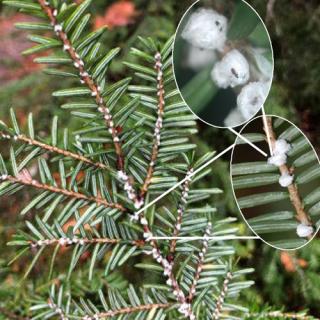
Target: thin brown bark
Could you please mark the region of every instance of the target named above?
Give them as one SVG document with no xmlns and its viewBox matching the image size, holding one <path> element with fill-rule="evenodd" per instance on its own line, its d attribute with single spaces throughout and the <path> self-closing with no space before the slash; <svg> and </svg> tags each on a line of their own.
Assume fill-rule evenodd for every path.
<svg viewBox="0 0 320 320">
<path fill-rule="evenodd" d="M 133 241 L 127 240 L 118 239 L 102 238 L 95 238 L 91 239 L 85 238 L 79 238 L 75 237 L 74 239 L 65 238 L 57 239 L 47 239 L 36 241 L 29 241 L 29 244 L 33 247 L 37 247 L 55 245 L 59 244 L 62 245 L 66 245 L 68 246 L 73 244 L 74 245 L 78 244 L 82 245 L 93 244 L 115 244 L 124 243 L 139 247 L 143 247 L 146 243 L 142 240 L 131 240 Z"/>
<path fill-rule="evenodd" d="M 163 76 L 162 67 L 162 58 L 159 52 L 155 56 L 156 63 L 155 64 L 155 68 L 157 72 L 157 85 L 158 107 L 158 115 L 155 127 L 151 157 L 145 180 L 140 192 L 140 195 L 143 199 L 148 190 L 149 186 L 151 183 L 153 175 L 156 162 L 158 158 L 159 151 L 160 145 L 161 133 L 165 103 L 165 96 Z"/>
<path fill-rule="evenodd" d="M 230 282 L 233 278 L 233 274 L 230 272 L 228 272 L 226 277 L 224 281 L 218 298 L 216 302 L 216 306 L 214 311 L 213 314 L 213 320 L 219 320 L 221 317 L 221 315 L 225 299 L 229 289 L 229 286 Z"/>
<path fill-rule="evenodd" d="M 305 212 L 304 206 L 299 193 L 297 184 L 296 183 L 292 183 L 292 184 L 288 186 L 288 190 L 290 197 L 291 202 L 296 212 L 296 219 L 301 223 L 307 225 L 312 226 L 312 222 L 309 216 L 306 211 Z M 273 129 L 272 120 L 270 117 L 266 117 L 265 131 L 269 133 L 272 150 L 274 150 L 277 139 L 276 135 Z M 282 164 L 279 168 L 281 175 L 290 174 L 290 175 L 294 174 L 293 169 L 289 168 L 286 164 Z"/>
<path fill-rule="evenodd" d="M 183 216 L 185 212 L 186 208 L 187 201 L 189 193 L 189 189 L 191 180 L 191 178 L 188 178 L 184 183 L 182 187 L 182 192 L 181 199 L 178 205 L 177 216 L 177 220 L 174 229 L 173 233 L 173 237 L 178 237 L 182 224 L 183 220 Z M 173 239 L 170 244 L 170 253 L 172 256 L 175 252 L 177 243 L 177 239 Z M 192 174 L 193 170 L 192 167 L 187 173 L 186 177 L 188 177 L 191 172 Z"/>
<path fill-rule="evenodd" d="M 117 130 L 113 122 L 112 116 L 104 100 L 101 92 L 99 87 L 88 73 L 85 68 L 84 63 L 68 38 L 67 34 L 61 29 L 56 30 L 57 35 L 63 43 L 65 49 L 73 61 L 75 66 L 78 70 L 83 82 L 91 91 L 96 103 L 100 109 L 98 110 L 104 115 L 106 124 L 109 129 L 113 139 L 114 144 L 117 157 L 117 164 L 118 170 L 124 170 L 124 160 L 121 143 L 118 135 Z M 58 26 L 59 24 L 56 17 L 55 9 L 51 8 L 46 0 L 38 0 L 43 10 L 47 15 L 50 21 L 53 26 Z"/>
<path fill-rule="evenodd" d="M 117 310 L 114 310 L 108 311 L 104 313 L 99 313 L 94 316 L 98 317 L 100 319 L 109 318 L 114 317 L 119 315 L 130 314 L 138 312 L 151 310 L 154 309 L 165 309 L 169 308 L 172 304 L 168 303 L 166 304 L 151 304 L 143 305 L 135 307 L 130 307 Z M 83 319 L 89 319 L 84 317 L 83 317 Z"/>
<path fill-rule="evenodd" d="M 84 156 L 75 153 L 59 148 L 55 146 L 48 145 L 44 143 L 27 137 L 28 136 L 22 135 L 17 135 L 17 140 L 34 146 L 39 147 L 42 149 L 62 155 L 66 157 L 72 158 L 79 161 L 83 162 L 91 166 L 93 166 L 100 169 L 107 169 L 108 167 L 102 163 L 93 161 Z"/>
<path fill-rule="evenodd" d="M 33 187 L 40 190 L 48 191 L 66 196 L 68 197 L 95 203 L 100 206 L 104 206 L 110 208 L 114 208 L 119 210 L 123 212 L 127 210 L 120 204 L 116 203 L 110 203 L 104 199 L 97 197 L 87 196 L 81 193 L 68 190 L 57 187 L 44 184 L 32 179 L 14 177 L 12 176 L 7 176 L 5 180 L 10 182 Z"/>
</svg>

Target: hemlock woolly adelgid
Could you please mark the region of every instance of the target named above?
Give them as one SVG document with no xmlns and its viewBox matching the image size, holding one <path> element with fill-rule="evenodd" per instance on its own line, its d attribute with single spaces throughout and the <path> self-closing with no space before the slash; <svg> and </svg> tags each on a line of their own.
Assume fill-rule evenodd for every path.
<svg viewBox="0 0 320 320">
<path fill-rule="evenodd" d="M 285 173 L 287 174 L 282 174 L 279 179 L 279 183 L 282 187 L 286 187 L 290 186 L 293 182 L 294 178 L 294 176 L 289 174 L 290 173 Z"/>
<path fill-rule="evenodd" d="M 250 76 L 249 65 L 247 60 L 243 54 L 237 49 L 233 49 L 224 56 L 221 61 L 215 64 L 211 74 L 213 80 L 217 86 L 224 89 L 229 87 L 233 88 L 240 85 L 243 85 L 248 82 Z"/>
<path fill-rule="evenodd" d="M 275 166 L 279 167 L 285 164 L 287 160 L 287 158 L 286 154 L 274 154 L 272 157 L 268 158 L 268 163 Z"/>
<path fill-rule="evenodd" d="M 215 50 L 223 50 L 227 37 L 227 19 L 225 16 L 221 15 L 214 10 L 201 8 L 192 13 L 188 22 L 184 28 L 181 35 L 183 39 L 184 39 L 194 46 L 202 49 Z"/>
<path fill-rule="evenodd" d="M 275 144 L 273 152 L 275 154 L 268 159 L 268 163 L 276 166 L 279 167 L 283 165 L 287 162 L 287 153 L 291 150 L 291 146 L 287 141 L 283 139 L 275 140 Z M 288 183 L 288 177 L 283 177 L 282 181 L 285 185 L 287 181 Z M 279 179 L 280 186 L 281 185 L 282 185 L 280 181 Z M 289 173 L 288 176 L 290 176 Z"/>
<path fill-rule="evenodd" d="M 310 226 L 303 224 L 299 224 L 296 231 L 298 236 L 302 238 L 305 238 L 311 236 L 313 234 L 314 230 L 312 226 Z"/>
<path fill-rule="evenodd" d="M 274 153 L 277 154 L 286 154 L 291 150 L 291 146 L 287 141 L 283 139 L 280 139 L 275 142 Z"/>
<path fill-rule="evenodd" d="M 239 109 L 245 118 L 245 119 L 249 119 L 253 117 L 263 105 L 267 95 L 268 87 L 267 83 L 261 82 L 252 82 L 243 87 L 237 99 L 237 104 Z"/>
<path fill-rule="evenodd" d="M 188 49 L 188 54 L 186 63 L 189 68 L 195 71 L 198 71 L 206 67 L 211 64 L 213 64 L 217 57 L 216 56 L 216 50 L 201 49 L 192 45 L 190 45 Z"/>
</svg>

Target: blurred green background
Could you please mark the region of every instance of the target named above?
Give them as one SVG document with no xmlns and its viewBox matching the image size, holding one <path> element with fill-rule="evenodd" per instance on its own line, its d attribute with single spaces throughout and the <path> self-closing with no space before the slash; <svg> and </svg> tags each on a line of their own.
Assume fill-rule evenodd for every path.
<svg viewBox="0 0 320 320">
<path fill-rule="evenodd" d="M 254 0 L 249 2 L 259 13 L 267 25 L 273 42 L 275 61 L 275 70 L 273 86 L 266 104 L 266 112 L 283 116 L 297 124 L 305 133 L 319 153 L 320 147 L 320 129 L 319 125 L 320 113 L 320 68 L 318 51 L 320 47 L 320 6 L 318 0 L 268 0 Z M 319 298 L 320 294 L 320 240 L 316 239 L 310 244 L 298 252 L 285 252 L 275 251 L 259 241 L 235 242 L 240 265 L 257 268 L 253 278 L 257 284 L 241 296 L 242 304 L 249 307 L 255 312 L 269 307 L 291 311 L 296 311 L 308 309 L 310 314 L 320 318 Z M 52 91 L 68 87 L 68 81 L 56 81 L 54 77 L 47 76 L 28 58 L 20 56 L 20 52 L 30 45 L 25 34 L 14 29 L 13 23 L 26 20 L 23 16 L 1 6 L 0 29 L 0 102 L 0 118 L 7 120 L 9 107 L 15 107 L 21 125 L 25 124 L 28 112 L 33 111 L 39 131 L 46 131 L 53 115 L 58 115 L 63 122 L 71 128 L 76 128 L 78 124 L 75 118 L 70 118 L 69 113 L 59 109 L 57 100 L 50 95 Z M 164 40 L 174 33 L 181 16 L 193 1 L 157 0 L 111 1 L 95 0 L 91 8 L 95 18 L 91 27 L 95 28 L 106 23 L 111 28 L 102 41 L 108 49 L 119 45 L 122 49 L 122 53 L 109 71 L 109 78 L 115 80 L 127 76 L 128 71 L 121 61 L 128 60 L 128 50 L 135 42 L 138 35 L 155 37 L 160 40 Z M 32 256 L 21 259 L 8 266 L 8 262 L 14 256 L 15 248 L 5 246 L 18 226 L 24 226 L 19 210 L 28 200 L 28 193 L 21 192 L 18 197 L 4 198 L 0 200 L 0 319 L 27 319 L 30 315 L 28 309 L 32 302 L 32 296 L 45 295 L 50 284 L 47 280 L 49 257 L 41 259 L 27 280 L 20 280 Z M 213 199 L 221 216 L 239 216 L 239 228 L 244 235 L 249 233 L 238 212 L 232 193 L 229 172 L 229 154 L 212 165 L 214 174 L 203 181 L 204 185 L 223 188 L 224 194 Z M 192 138 L 197 145 L 199 154 L 215 149 L 219 152 L 234 142 L 235 138 L 229 131 L 210 128 L 199 121 L 199 135 Z M 77 269 L 73 278 L 73 291 L 81 293 L 94 293 L 97 289 L 112 285 L 113 279 L 102 278 L 98 266 L 93 282 L 85 282 L 88 261 L 84 259 L 82 268 Z M 55 265 L 57 275 L 66 269 L 64 256 L 68 253 L 62 253 L 59 263 Z M 6 153 L 8 148 L 0 141 L 1 153 Z M 58 276 L 53 281 L 58 283 L 63 279 Z"/>
</svg>

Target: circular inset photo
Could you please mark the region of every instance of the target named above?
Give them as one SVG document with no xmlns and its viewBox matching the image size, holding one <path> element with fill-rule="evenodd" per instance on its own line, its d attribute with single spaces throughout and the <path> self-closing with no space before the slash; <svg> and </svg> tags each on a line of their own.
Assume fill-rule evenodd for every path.
<svg viewBox="0 0 320 320">
<path fill-rule="evenodd" d="M 271 246 L 284 250 L 300 248 L 311 240 L 315 235 L 320 224 L 320 169 L 318 156 L 311 144 L 301 130 L 287 120 L 275 116 L 257 117 L 243 128 L 241 135 L 267 153 L 269 157 L 264 157 L 243 140 L 238 138 L 232 154 L 231 167 L 231 177 L 235 197 L 240 210 L 247 223 L 254 233 Z"/>
<path fill-rule="evenodd" d="M 218 127 L 236 127 L 246 122 L 255 116 L 264 104 L 271 86 L 273 74 L 273 50 L 268 32 L 262 20 L 253 8 L 244 1 L 240 0 L 200 0 L 190 7 L 182 19 L 177 29 L 174 46 L 173 61 L 176 82 L 183 98 L 193 113 L 206 123 Z"/>
</svg>

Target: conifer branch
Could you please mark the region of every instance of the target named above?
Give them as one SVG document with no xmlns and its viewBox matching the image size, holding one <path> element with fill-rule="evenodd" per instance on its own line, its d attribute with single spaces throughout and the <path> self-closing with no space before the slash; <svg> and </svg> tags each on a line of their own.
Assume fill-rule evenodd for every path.
<svg viewBox="0 0 320 320">
<path fill-rule="evenodd" d="M 213 313 L 213 320 L 219 320 L 220 318 L 224 302 L 229 289 L 229 286 L 230 282 L 233 278 L 233 274 L 230 272 L 228 272 L 226 277 L 223 283 L 223 286 L 221 290 L 218 299 L 217 297 L 216 305 L 215 309 Z"/>
<path fill-rule="evenodd" d="M 313 226 L 312 221 L 307 213 L 304 208 L 303 202 L 299 193 L 298 187 L 296 183 L 292 183 L 287 187 L 290 197 L 291 202 L 296 211 L 296 219 L 301 223 L 307 226 Z M 271 145 L 274 151 L 277 139 L 277 138 L 275 133 L 273 129 L 272 121 L 271 117 L 267 117 L 264 126 L 265 131 L 269 133 Z M 290 168 L 285 164 L 279 166 L 280 175 L 292 175 L 294 172 L 294 168 Z"/>
<path fill-rule="evenodd" d="M 117 244 L 121 243 L 126 244 L 130 244 L 137 247 L 143 247 L 145 243 L 144 241 L 140 240 L 132 240 L 134 241 L 118 239 L 102 238 L 91 238 L 93 239 L 86 238 L 82 238 L 74 237 L 73 238 L 69 238 L 47 239 L 43 239 L 36 241 L 28 241 L 31 247 L 35 248 L 39 247 L 55 245 L 59 244 L 61 246 L 65 246 L 76 245 L 78 244 L 82 246 L 84 245 L 97 244 Z"/>
<path fill-rule="evenodd" d="M 139 217 L 140 217 L 140 222 L 143 227 L 144 233 L 143 235 L 146 241 L 149 242 L 152 247 L 152 251 L 150 253 L 153 257 L 164 269 L 164 276 L 168 278 L 166 284 L 173 288 L 173 293 L 177 300 L 181 304 L 179 310 L 180 314 L 181 313 L 191 320 L 195 320 L 195 317 L 192 311 L 191 306 L 187 301 L 186 297 L 184 293 L 180 287 L 173 272 L 173 265 L 169 262 L 167 258 L 163 256 L 163 255 L 159 248 L 156 240 L 149 240 L 154 236 L 149 226 L 148 220 L 147 220 L 142 212 Z"/>
<path fill-rule="evenodd" d="M 19 135 L 11 136 L 2 132 L 0 132 L 0 136 L 4 139 L 8 139 L 8 140 L 12 139 L 15 141 L 19 141 L 33 146 L 38 147 L 49 152 L 56 153 L 64 156 L 65 157 L 71 158 L 82 162 L 94 167 L 101 169 L 106 169 L 109 167 L 104 164 L 100 162 L 95 162 L 84 156 L 74 153 L 70 151 L 59 148 L 58 147 L 49 145 L 21 134 Z"/>
<path fill-rule="evenodd" d="M 194 172 L 193 168 L 190 168 L 187 173 L 186 175 L 186 179 L 182 187 L 182 191 L 180 203 L 178 204 L 178 208 L 177 213 L 178 213 L 176 222 L 173 233 L 173 237 L 178 237 L 179 233 L 180 233 L 183 217 L 186 207 L 189 194 L 189 190 L 191 179 L 191 177 L 188 177 Z M 170 255 L 174 255 L 177 243 L 177 239 L 173 239 L 170 244 Z"/>
<path fill-rule="evenodd" d="M 144 204 L 139 201 L 131 181 L 125 172 L 125 163 L 120 139 L 110 110 L 104 100 L 100 86 L 95 82 L 92 76 L 88 72 L 84 61 L 74 47 L 68 37 L 67 33 L 63 30 L 63 26 L 57 21 L 57 16 L 58 14 L 57 9 L 52 8 L 47 0 L 38 0 L 41 7 L 48 17 L 53 27 L 56 34 L 63 44 L 63 50 L 67 52 L 72 60 L 74 66 L 78 71 L 81 79 L 81 83 L 85 85 L 90 89 L 91 95 L 95 100 L 98 107 L 98 111 L 102 114 L 109 132 L 111 134 L 117 157 L 117 162 L 118 176 L 124 183 L 129 199 L 134 201 L 135 207 L 140 208 Z"/>
<path fill-rule="evenodd" d="M 208 239 L 211 233 L 212 224 L 209 222 L 204 235 L 203 244 L 202 248 L 199 254 L 199 258 L 192 284 L 190 288 L 189 293 L 188 301 L 191 303 L 193 299 L 196 292 L 196 287 L 200 278 L 204 263 L 205 259 L 205 256 L 208 250 L 209 242 L 208 244 L 209 239 Z"/>
<path fill-rule="evenodd" d="M 86 315 L 82 317 L 82 320 L 89 320 L 108 319 L 116 316 L 123 315 L 127 315 L 132 314 L 138 312 L 154 310 L 159 309 L 166 309 L 172 306 L 172 304 L 168 303 L 161 304 L 159 303 L 157 304 L 150 304 L 142 305 L 135 307 L 129 307 L 117 310 L 113 310 L 102 313 L 98 313 L 92 316 Z"/>
<path fill-rule="evenodd" d="M 49 3 L 45 0 L 38 0 L 43 10 L 47 15 L 53 27 L 56 34 L 63 43 L 63 50 L 67 52 L 73 61 L 75 69 L 78 69 L 81 79 L 82 84 L 84 84 L 90 89 L 92 97 L 94 98 L 96 103 L 98 106 L 98 111 L 102 113 L 104 116 L 105 121 L 110 133 L 112 136 L 118 160 L 117 159 L 117 163 L 119 170 L 124 170 L 124 158 L 123 158 L 121 145 L 116 128 L 113 122 L 113 118 L 102 96 L 101 89 L 95 82 L 90 74 L 87 72 L 86 67 L 84 62 L 76 51 L 68 37 L 67 33 L 63 29 L 62 25 L 59 24 L 56 17 L 58 13 L 57 10 L 52 8 Z"/>
<path fill-rule="evenodd" d="M 30 175 L 21 174 L 21 177 L 15 177 L 8 175 L 4 175 L 0 176 L 0 181 L 9 181 L 10 183 L 23 185 L 26 186 L 30 186 L 37 189 L 47 191 L 54 193 L 61 194 L 67 197 L 82 200 L 89 202 L 95 203 L 99 206 L 104 206 L 107 208 L 112 208 L 117 209 L 125 213 L 126 209 L 121 204 L 115 203 L 110 203 L 104 199 L 97 197 L 86 196 L 86 195 L 81 193 L 72 191 L 49 185 L 40 183 L 36 180 L 32 179 Z"/>
<path fill-rule="evenodd" d="M 151 183 L 158 155 L 161 142 L 161 131 L 163 124 L 164 109 L 165 105 L 165 100 L 164 96 L 165 96 L 164 84 L 162 66 L 163 68 L 162 61 L 162 57 L 160 52 L 156 52 L 155 59 L 156 62 L 154 67 L 157 73 L 157 85 L 158 107 L 157 112 L 158 116 L 156 121 L 155 126 L 152 151 L 149 166 L 147 170 L 147 175 L 143 185 L 140 192 L 140 195 L 143 199 L 147 192 L 148 188 Z"/>
</svg>

